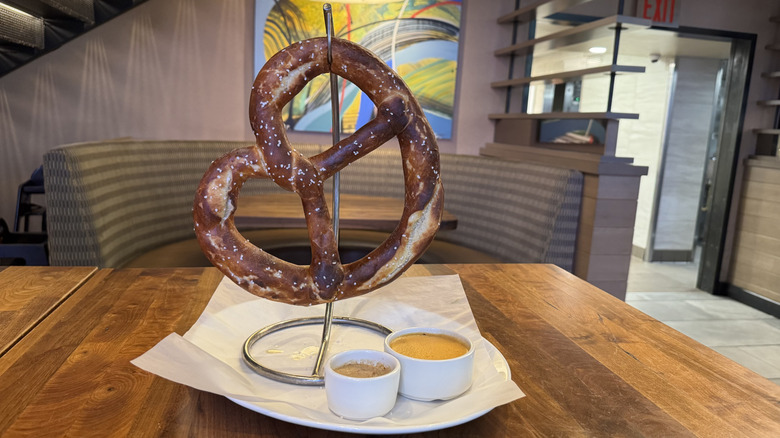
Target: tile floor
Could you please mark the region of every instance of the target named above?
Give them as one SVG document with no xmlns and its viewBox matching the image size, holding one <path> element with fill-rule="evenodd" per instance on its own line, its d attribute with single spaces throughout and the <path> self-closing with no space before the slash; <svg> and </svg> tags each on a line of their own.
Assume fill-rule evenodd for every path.
<svg viewBox="0 0 780 438">
<path fill-rule="evenodd" d="M 780 320 L 774 317 L 726 297 L 715 296 L 697 289 L 695 285 L 698 268 L 695 263 L 647 263 L 634 256 L 630 266 L 626 302 L 634 307 L 780 385 Z"/>
</svg>

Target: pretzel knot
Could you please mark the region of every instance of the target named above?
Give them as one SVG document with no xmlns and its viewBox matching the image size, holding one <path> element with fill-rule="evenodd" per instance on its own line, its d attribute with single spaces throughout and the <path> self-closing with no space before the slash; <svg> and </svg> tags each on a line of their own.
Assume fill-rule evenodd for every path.
<svg viewBox="0 0 780 438">
<path fill-rule="evenodd" d="M 419 105 L 404 82 L 380 59 L 356 44 L 338 39 L 332 39 L 332 64 L 328 64 L 326 38 L 316 38 L 295 43 L 273 56 L 257 75 L 250 98 L 250 121 L 256 137 L 256 146 L 234 150 L 213 162 L 200 182 L 194 204 L 195 231 L 202 249 L 211 262 L 232 280 L 253 294 L 273 300 L 298 305 L 310 305 L 362 295 L 391 282 L 419 258 L 432 241 L 439 226 L 443 207 L 443 192 L 439 172 L 439 155 L 435 137 Z M 323 181 L 396 136 L 400 144 L 405 183 L 405 205 L 399 224 L 380 246 L 358 261 L 342 266 L 338 252 L 338 245 L 323 190 Z M 376 117 L 347 138 L 320 154 L 307 158 L 290 146 L 281 115 L 282 108 L 313 78 L 327 72 L 335 73 L 357 85 L 375 103 Z M 250 177 L 271 179 L 282 188 L 297 193 L 301 198 L 311 243 L 312 261 L 309 266 L 296 265 L 272 256 L 243 238 L 234 226 L 233 217 L 241 186 Z"/>
</svg>

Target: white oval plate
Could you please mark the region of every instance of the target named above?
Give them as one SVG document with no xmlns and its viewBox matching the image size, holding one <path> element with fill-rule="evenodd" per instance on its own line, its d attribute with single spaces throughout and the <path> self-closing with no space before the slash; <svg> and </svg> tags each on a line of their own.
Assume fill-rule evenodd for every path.
<svg viewBox="0 0 780 438">
<path fill-rule="evenodd" d="M 228 397 L 228 399 L 241 406 L 267 416 L 290 423 L 326 430 L 354 433 L 373 434 L 402 434 L 432 431 L 459 425 L 480 417 L 493 409 L 488 409 L 464 416 L 455 416 L 450 419 L 436 423 L 412 424 L 392 427 L 384 426 L 353 425 L 341 423 L 317 421 L 291 413 L 286 413 L 266 406 L 262 406 L 249 402 Z M 504 376 L 507 381 L 511 378 L 511 372 L 505 357 L 488 341 L 483 339 L 487 350 L 493 360 L 493 364 L 498 372 Z"/>
</svg>

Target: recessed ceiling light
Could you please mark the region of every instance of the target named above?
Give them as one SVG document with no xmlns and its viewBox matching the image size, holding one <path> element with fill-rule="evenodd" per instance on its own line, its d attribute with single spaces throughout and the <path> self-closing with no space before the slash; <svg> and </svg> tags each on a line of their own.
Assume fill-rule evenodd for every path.
<svg viewBox="0 0 780 438">
<path fill-rule="evenodd" d="M 599 46 L 595 46 L 590 48 L 589 47 L 589 52 L 595 54 L 602 54 L 607 52 L 607 48 L 605 47 Z"/>
</svg>

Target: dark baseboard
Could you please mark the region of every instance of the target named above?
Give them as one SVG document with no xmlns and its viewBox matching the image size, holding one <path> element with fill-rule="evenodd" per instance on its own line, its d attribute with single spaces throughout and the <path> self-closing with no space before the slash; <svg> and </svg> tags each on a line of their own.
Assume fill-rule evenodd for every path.
<svg viewBox="0 0 780 438">
<path fill-rule="evenodd" d="M 743 303 L 749 306 L 774 316 L 780 319 L 780 303 L 770 299 L 727 283 L 725 290 L 727 296 L 735 300 Z"/>
<path fill-rule="evenodd" d="M 690 250 L 653 250 L 648 260 L 646 257 L 649 252 L 647 249 L 640 247 L 636 245 L 632 245 L 632 249 L 631 254 L 633 257 L 637 257 L 645 261 L 654 262 L 690 262 L 694 260 L 694 251 Z"/>
<path fill-rule="evenodd" d="M 689 262 L 693 261 L 693 255 L 694 255 L 692 250 L 654 250 L 651 255 L 651 262 Z"/>
</svg>

